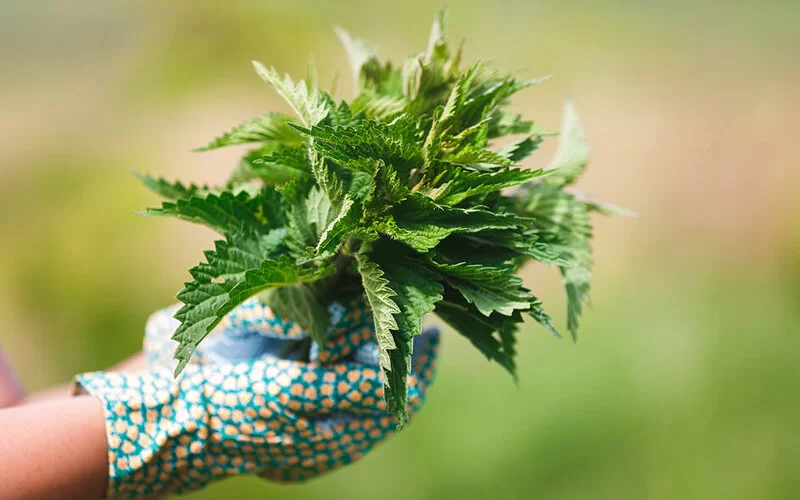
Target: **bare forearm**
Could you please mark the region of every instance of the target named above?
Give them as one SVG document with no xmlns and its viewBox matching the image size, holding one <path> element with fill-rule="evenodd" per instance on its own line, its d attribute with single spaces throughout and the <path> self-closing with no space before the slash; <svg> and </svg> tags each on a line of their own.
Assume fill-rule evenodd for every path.
<svg viewBox="0 0 800 500">
<path fill-rule="evenodd" d="M 91 499 L 104 497 L 107 480 L 107 448 L 103 407 L 101 401 L 89 396 L 72 398 L 0 410 L 0 498 L 12 500 L 17 499 L 82 498 Z"/>
<path fill-rule="evenodd" d="M 4 354 L 2 348 L 0 348 L 0 409 L 16 405 L 24 398 L 24 391 L 10 364 Z"/>
</svg>

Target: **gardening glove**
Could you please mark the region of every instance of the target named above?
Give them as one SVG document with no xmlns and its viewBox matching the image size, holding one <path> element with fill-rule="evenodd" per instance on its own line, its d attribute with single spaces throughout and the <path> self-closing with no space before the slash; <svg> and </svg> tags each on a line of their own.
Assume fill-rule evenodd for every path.
<svg viewBox="0 0 800 500">
<path fill-rule="evenodd" d="M 289 341 L 307 338 L 308 334 L 292 322 L 283 320 L 253 299 L 233 311 L 203 344 L 177 381 L 172 375 L 174 344 L 168 340 L 177 325 L 171 318 L 173 310 L 157 312 L 148 323 L 144 350 L 151 370 L 140 373 L 118 373 L 96 372 L 77 376 L 76 390 L 96 396 L 104 403 L 109 454 L 109 498 L 124 498 L 193 491 L 216 479 L 249 472 L 280 482 L 302 481 L 353 462 L 395 432 L 397 421 L 386 414 L 383 387 L 368 307 L 358 304 L 330 306 L 331 324 L 328 340 L 322 345 L 312 344 L 310 362 L 280 358 Z M 439 339 L 437 331 L 430 331 L 416 338 L 409 387 L 409 412 L 411 416 L 421 407 L 435 371 Z"/>
</svg>

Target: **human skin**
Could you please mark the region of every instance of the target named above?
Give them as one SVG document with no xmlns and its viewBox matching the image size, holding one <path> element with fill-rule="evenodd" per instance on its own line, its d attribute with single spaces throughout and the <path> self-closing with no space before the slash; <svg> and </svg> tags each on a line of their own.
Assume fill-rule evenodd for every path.
<svg viewBox="0 0 800 500">
<path fill-rule="evenodd" d="M 107 447 L 103 404 L 96 398 L 89 396 L 72 397 L 70 384 L 48 389 L 23 399 L 23 394 L 9 365 L 4 359 L 0 359 L 0 395 L 6 396 L 3 400 L 15 405 L 0 410 L 0 496 L 3 500 L 70 498 L 100 499 L 104 497 L 108 480 Z M 144 356 L 138 354 L 112 367 L 116 371 L 131 371 L 144 368 Z"/>
<path fill-rule="evenodd" d="M 98 499 L 104 497 L 107 481 L 107 448 L 103 405 L 100 400 L 89 396 L 74 397 L 59 397 L 49 401 L 27 404 L 0 410 L 0 497 L 7 500 L 28 499 L 77 498 Z"/>
</svg>

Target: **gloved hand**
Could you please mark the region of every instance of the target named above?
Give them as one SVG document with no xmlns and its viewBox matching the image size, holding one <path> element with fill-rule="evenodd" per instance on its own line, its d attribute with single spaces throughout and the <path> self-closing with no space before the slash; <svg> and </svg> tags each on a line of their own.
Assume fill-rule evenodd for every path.
<svg viewBox="0 0 800 500">
<path fill-rule="evenodd" d="M 325 345 L 312 344 L 310 362 L 280 358 L 288 340 L 306 338 L 308 334 L 291 322 L 280 319 L 254 299 L 235 309 L 201 346 L 178 380 L 172 377 L 174 343 L 169 338 L 177 324 L 171 317 L 173 310 L 158 311 L 147 324 L 144 348 L 150 371 L 143 373 L 88 373 L 76 377 L 76 387 L 104 401 L 109 449 L 109 498 L 128 498 L 173 492 L 180 493 L 199 489 L 215 479 L 250 472 L 280 482 L 302 481 L 353 462 L 394 432 L 397 422 L 386 414 L 382 378 L 378 364 L 371 317 L 366 305 L 331 306 L 331 329 Z M 423 403 L 428 388 L 434 377 L 439 341 L 439 332 L 429 331 L 416 338 L 409 387 L 409 413 L 412 417 Z"/>
</svg>

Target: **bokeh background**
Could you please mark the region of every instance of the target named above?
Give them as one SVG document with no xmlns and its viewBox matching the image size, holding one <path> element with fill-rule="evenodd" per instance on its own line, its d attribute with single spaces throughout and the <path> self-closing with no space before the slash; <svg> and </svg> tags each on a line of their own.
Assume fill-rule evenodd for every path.
<svg viewBox="0 0 800 500">
<path fill-rule="evenodd" d="M 447 335 L 439 377 L 427 405 L 411 427 L 356 465 L 303 486 L 275 486 L 253 479 L 232 479 L 188 498 L 388 498 L 707 499 L 800 498 L 800 178 L 800 3 L 793 1 L 452 1 L 448 23 L 451 40 L 466 38 L 466 60 L 492 59 L 498 67 L 556 77 L 519 95 L 514 106 L 543 125 L 557 128 L 562 101 L 573 95 L 593 147 L 592 163 L 579 189 L 638 212 L 638 218 L 596 219 L 596 274 L 592 309 L 585 317 L 580 342 L 559 341 L 531 324 L 521 337 L 519 386 L 459 337 Z M 335 24 L 378 43 L 380 54 L 399 60 L 424 48 L 437 3 L 411 0 L 401 2 L 347 1 L 38 1 L 4 0 L 0 8 L 0 338 L 30 391 L 68 380 L 74 373 L 107 367 L 140 347 L 143 323 L 150 312 L 169 303 L 214 235 L 190 224 L 137 217 L 134 212 L 156 201 L 129 172 L 135 170 L 186 180 L 215 182 L 227 176 L 241 150 L 191 154 L 190 150 L 247 118 L 284 106 L 253 72 L 249 60 L 258 58 L 300 78 L 312 53 L 324 85 L 339 73 L 338 98 L 351 97 L 346 57 L 330 27 Z M 565 304 L 556 271 L 531 268 L 526 280 L 563 325 Z M 550 143 L 530 165 L 545 165 L 554 149 Z"/>
</svg>

